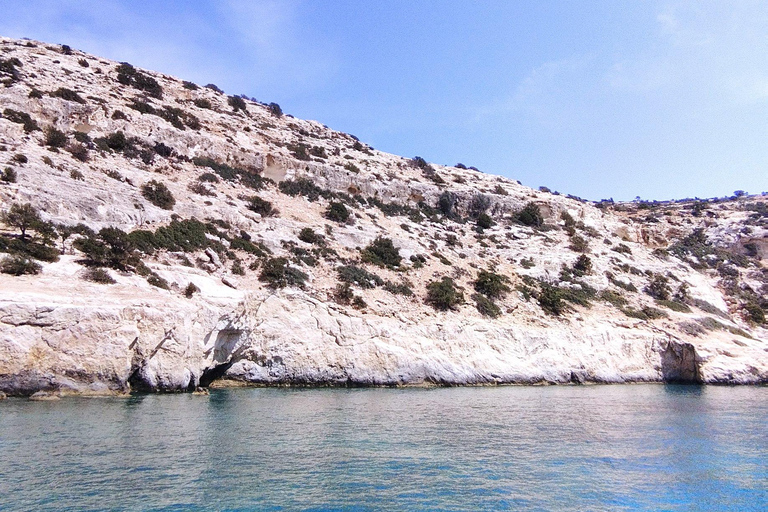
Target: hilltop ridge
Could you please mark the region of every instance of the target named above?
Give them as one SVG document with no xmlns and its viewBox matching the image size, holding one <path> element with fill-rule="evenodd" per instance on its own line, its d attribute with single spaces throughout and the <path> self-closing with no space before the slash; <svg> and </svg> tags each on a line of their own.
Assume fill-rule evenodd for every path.
<svg viewBox="0 0 768 512">
<path fill-rule="evenodd" d="M 106 394 L 132 390 L 181 391 L 218 383 L 345 385 L 403 385 L 670 381 L 724 383 L 768 383 L 768 349 L 765 313 L 768 308 L 768 197 L 757 196 L 669 202 L 593 203 L 527 186 L 462 165 L 446 166 L 380 152 L 353 136 L 282 113 L 280 107 L 98 57 L 58 45 L 0 37 L 0 209 L 4 214 L 0 237 L 0 391 L 23 395 L 38 392 Z"/>
</svg>

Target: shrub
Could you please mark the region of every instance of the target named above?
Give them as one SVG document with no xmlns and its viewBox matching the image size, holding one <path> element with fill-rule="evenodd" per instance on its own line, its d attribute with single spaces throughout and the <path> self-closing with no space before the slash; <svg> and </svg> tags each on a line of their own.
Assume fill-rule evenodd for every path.
<svg viewBox="0 0 768 512">
<path fill-rule="evenodd" d="M 295 144 L 291 143 L 286 146 L 286 147 L 293 155 L 296 159 L 304 161 L 309 161 L 311 158 L 309 152 L 309 148 L 306 144 L 300 143 Z"/>
<path fill-rule="evenodd" d="M 544 222 L 539 206 L 535 203 L 529 202 L 521 211 L 516 214 L 517 221 L 527 226 L 534 227 L 541 227 Z"/>
<path fill-rule="evenodd" d="M 121 63 L 116 69 L 118 74 L 117 79 L 119 83 L 130 86 L 145 92 L 150 96 L 158 99 L 162 99 L 162 88 L 158 82 L 153 78 L 138 70 L 128 63 Z"/>
<path fill-rule="evenodd" d="M 298 237 L 301 241 L 312 244 L 321 244 L 324 242 L 324 238 L 316 233 L 310 228 L 307 227 L 302 229 L 299 233 Z"/>
<path fill-rule="evenodd" d="M 498 318 L 501 314 L 501 309 L 490 299 L 483 295 L 477 293 L 472 295 L 472 298 L 475 302 L 476 307 L 479 312 L 483 315 L 492 318 Z"/>
<path fill-rule="evenodd" d="M 214 174 L 209 172 L 205 172 L 199 176 L 198 180 L 201 182 L 215 183 L 219 183 L 219 178 Z"/>
<path fill-rule="evenodd" d="M 208 84 L 204 87 L 211 90 L 212 90 L 220 94 L 222 94 L 225 92 L 216 85 L 211 83 Z"/>
<path fill-rule="evenodd" d="M 383 285 L 384 281 L 379 276 L 364 269 L 353 265 L 337 267 L 337 272 L 339 279 L 343 282 L 357 285 L 363 288 L 368 289 Z"/>
<path fill-rule="evenodd" d="M 172 209 L 175 204 L 175 199 L 170 191 L 164 183 L 153 180 L 152 179 L 151 181 L 142 185 L 141 190 L 142 195 L 150 202 L 156 206 L 168 210 Z"/>
<path fill-rule="evenodd" d="M 616 307 L 620 307 L 627 304 L 627 300 L 620 294 L 610 290 L 605 289 L 600 294 L 600 299 L 609 303 Z"/>
<path fill-rule="evenodd" d="M 451 218 L 458 217 L 455 211 L 455 207 L 458 200 L 456 194 L 451 192 L 445 191 L 440 196 L 438 200 L 437 207 L 440 212 L 446 217 Z"/>
<path fill-rule="evenodd" d="M 282 288 L 288 286 L 295 286 L 303 289 L 308 275 L 301 271 L 292 267 L 288 266 L 288 260 L 282 257 L 278 258 L 271 258 L 265 261 L 258 279 L 273 288 Z"/>
<path fill-rule="evenodd" d="M 29 98 L 40 99 L 43 97 L 43 93 L 39 90 L 35 88 L 32 88 L 28 96 Z"/>
<path fill-rule="evenodd" d="M 611 250 L 619 253 L 623 253 L 631 255 L 632 253 L 631 248 L 625 244 L 621 243 L 616 246 L 611 248 Z"/>
<path fill-rule="evenodd" d="M 198 90 L 199 86 L 196 84 L 190 81 L 183 81 L 183 87 L 188 90 Z"/>
<path fill-rule="evenodd" d="M 30 133 L 34 131 L 40 131 L 41 129 L 35 120 L 32 119 L 29 114 L 8 108 L 3 111 L 3 116 L 11 122 L 24 125 L 23 126 L 25 133 Z"/>
<path fill-rule="evenodd" d="M 409 297 L 413 296 L 414 294 L 413 290 L 408 282 L 394 283 L 390 281 L 386 281 L 384 285 L 384 289 L 390 293 L 397 295 L 401 295 Z"/>
<path fill-rule="evenodd" d="M 37 210 L 29 203 L 22 204 L 18 203 L 13 203 L 7 212 L 3 213 L 0 217 L 2 222 L 17 229 L 21 232 L 21 238 L 25 239 L 27 230 L 36 228 L 41 225 L 42 221 Z"/>
<path fill-rule="evenodd" d="M 283 193 L 290 196 L 295 197 L 300 195 L 305 197 L 310 201 L 317 201 L 321 195 L 327 195 L 327 193 L 321 189 L 310 180 L 306 178 L 299 178 L 294 180 L 286 180 L 279 183 L 279 190 Z"/>
<path fill-rule="evenodd" d="M 588 252 L 589 248 L 589 244 L 587 240 L 579 235 L 573 235 L 570 240 L 569 248 L 574 251 L 583 253 Z"/>
<path fill-rule="evenodd" d="M 38 274 L 42 271 L 42 266 L 26 258 L 19 256 L 9 256 L 0 261 L 0 272 L 11 275 L 20 276 L 26 274 Z"/>
<path fill-rule="evenodd" d="M 193 104 L 199 108 L 204 109 L 212 109 L 212 106 L 211 101 L 205 98 L 194 99 Z"/>
<path fill-rule="evenodd" d="M 474 289 L 479 293 L 489 298 L 499 298 L 511 290 L 508 285 L 509 279 L 505 276 L 496 273 L 491 271 L 485 271 L 483 270 L 479 272 L 477 279 L 474 282 Z"/>
<path fill-rule="evenodd" d="M 279 104 L 272 102 L 267 107 L 267 108 L 271 115 L 275 116 L 276 117 L 282 117 L 283 113 L 283 112 Z"/>
<path fill-rule="evenodd" d="M 340 304 L 347 305 L 351 303 L 355 296 L 350 284 L 351 283 L 346 282 L 337 284 L 334 290 L 333 297 L 336 302 Z"/>
<path fill-rule="evenodd" d="M 245 275 L 245 271 L 240 261 L 239 260 L 235 260 L 231 266 L 231 270 L 232 274 L 237 275 L 241 275 L 239 276 Z"/>
<path fill-rule="evenodd" d="M 13 83 L 19 81 L 21 77 L 19 71 L 15 68 L 23 66 L 21 62 L 18 58 L 11 58 L 6 60 L 0 59 L 0 76 L 8 77 L 3 80 L 6 83 Z"/>
<path fill-rule="evenodd" d="M 242 111 L 247 113 L 247 107 L 245 102 L 243 98 L 238 96 L 228 96 L 228 104 L 232 107 L 235 112 Z"/>
<path fill-rule="evenodd" d="M 128 119 L 125 113 L 119 110 L 115 110 L 112 115 L 111 118 L 114 120 L 126 120 Z"/>
<path fill-rule="evenodd" d="M 446 311 L 454 308 L 464 302 L 464 297 L 463 293 L 456 285 L 451 277 L 444 277 L 439 281 L 433 281 L 427 284 L 427 295 L 426 302 L 437 310 Z"/>
<path fill-rule="evenodd" d="M 546 284 L 543 284 L 537 300 L 542 309 L 551 314 L 558 316 L 564 313 L 567 307 L 562 296 L 562 290 L 554 286 Z"/>
<path fill-rule="evenodd" d="M 169 283 L 165 279 L 161 277 L 157 274 L 153 272 L 150 272 L 146 279 L 149 284 L 156 287 L 167 290 L 170 288 Z"/>
<path fill-rule="evenodd" d="M 572 268 L 575 275 L 580 276 L 591 274 L 593 266 L 592 261 L 586 254 L 581 254 L 577 259 Z"/>
<path fill-rule="evenodd" d="M 248 209 L 264 217 L 274 216 L 278 213 L 276 209 L 274 209 L 271 202 L 263 199 L 257 196 L 254 196 L 249 199 L 248 204 Z"/>
<path fill-rule="evenodd" d="M 70 89 L 64 88 L 58 88 L 58 89 L 50 93 L 50 96 L 60 98 L 69 101 L 76 102 L 81 104 L 85 104 L 86 102 L 78 93 Z"/>
<path fill-rule="evenodd" d="M 17 180 L 17 173 L 14 169 L 10 167 L 6 167 L 0 174 L 0 180 L 9 183 L 15 183 Z"/>
<path fill-rule="evenodd" d="M 192 298 L 194 294 L 200 292 L 200 288 L 193 283 L 191 281 L 186 287 L 184 291 L 184 296 L 187 298 Z"/>
<path fill-rule="evenodd" d="M 86 59 L 82 58 L 78 60 L 78 64 L 82 67 L 86 68 L 90 67 L 89 63 Z"/>
<path fill-rule="evenodd" d="M 486 195 L 477 193 L 473 196 L 468 207 L 468 212 L 471 217 L 477 219 L 481 214 L 486 213 L 489 208 L 491 204 L 490 197 Z"/>
<path fill-rule="evenodd" d="M 687 313 L 691 312 L 690 307 L 684 303 L 671 300 L 656 300 L 657 304 L 677 312 Z"/>
<path fill-rule="evenodd" d="M 19 164 L 23 164 L 28 163 L 28 158 L 26 155 L 22 154 L 18 153 L 20 154 L 15 154 L 12 159 L 15 162 Z"/>
<path fill-rule="evenodd" d="M 660 274 L 655 274 L 651 279 L 648 286 L 643 290 L 649 295 L 655 299 L 665 301 L 670 299 L 671 294 L 671 290 L 669 286 L 669 281 L 667 277 Z"/>
<path fill-rule="evenodd" d="M 494 224 L 494 222 L 490 216 L 486 213 L 482 213 L 477 217 L 476 224 L 476 228 L 480 231 L 491 228 Z"/>
<path fill-rule="evenodd" d="M 350 211 L 346 208 L 344 204 L 340 202 L 331 202 L 328 207 L 325 213 L 325 217 L 330 220 L 340 223 L 344 223 L 348 221 L 350 217 Z"/>
<path fill-rule="evenodd" d="M 59 130 L 54 127 L 50 127 L 45 130 L 45 144 L 50 147 L 57 148 L 62 148 L 66 146 L 67 142 L 67 137 L 65 133 Z"/>
<path fill-rule="evenodd" d="M 102 268 L 94 267 L 87 269 L 84 274 L 84 278 L 89 281 L 101 284 L 112 284 L 116 283 L 116 282 L 107 271 Z"/>
<path fill-rule="evenodd" d="M 399 253 L 399 249 L 395 247 L 391 239 L 382 237 L 378 237 L 363 250 L 362 257 L 362 261 L 372 263 L 384 267 L 395 267 L 399 266 L 402 259 Z"/>
<path fill-rule="evenodd" d="M 754 323 L 759 324 L 764 324 L 766 320 L 765 312 L 760 306 L 760 305 L 754 302 L 749 302 L 744 307 L 746 314 L 748 320 Z"/>
</svg>

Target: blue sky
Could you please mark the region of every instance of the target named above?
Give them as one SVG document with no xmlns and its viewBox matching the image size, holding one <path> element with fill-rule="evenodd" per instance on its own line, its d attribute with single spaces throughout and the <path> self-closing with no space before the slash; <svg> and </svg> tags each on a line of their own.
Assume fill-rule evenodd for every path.
<svg viewBox="0 0 768 512">
<path fill-rule="evenodd" d="M 0 34 L 54 42 L 201 83 L 214 83 L 227 92 L 279 103 L 285 111 L 355 135 L 375 148 L 409 157 L 417 155 L 441 164 L 463 163 L 537 187 L 541 185 L 590 199 L 659 199 L 724 196 L 739 188 L 754 193 L 768 190 L 768 4 L 764 1 L 653 1 L 382 0 L 377 2 L 345 0 L 231 0 L 209 1 L 85 0 L 79 1 L 3 0 Z"/>
</svg>

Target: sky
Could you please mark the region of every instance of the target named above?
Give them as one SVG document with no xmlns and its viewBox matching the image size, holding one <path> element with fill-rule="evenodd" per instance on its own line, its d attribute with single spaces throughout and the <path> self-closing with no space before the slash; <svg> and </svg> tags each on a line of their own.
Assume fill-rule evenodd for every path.
<svg viewBox="0 0 768 512">
<path fill-rule="evenodd" d="M 1 0 L 0 35 L 69 45 L 87 52 L 204 84 L 214 83 L 227 92 L 279 103 L 285 112 L 352 134 L 379 150 L 447 165 L 462 163 L 492 173 L 588 199 L 653 200 L 725 196 L 742 189 L 754 194 L 768 190 L 768 2 L 753 0 L 587 0 L 323 0 L 72 0 Z"/>
</svg>

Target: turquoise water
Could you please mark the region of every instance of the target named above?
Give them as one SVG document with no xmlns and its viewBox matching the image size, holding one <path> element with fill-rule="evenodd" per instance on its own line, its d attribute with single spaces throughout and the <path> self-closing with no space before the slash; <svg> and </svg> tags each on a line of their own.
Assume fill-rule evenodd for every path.
<svg viewBox="0 0 768 512">
<path fill-rule="evenodd" d="M 142 395 L 129 398 L 69 399 L 53 402 L 32 402 L 16 398 L 0 402 L 0 510 L 58 511 L 327 510 L 599 510 L 768 510 L 768 388 L 632 385 L 624 386 L 464 388 L 434 389 L 254 389 L 216 390 L 208 397 L 185 395 Z"/>
</svg>

